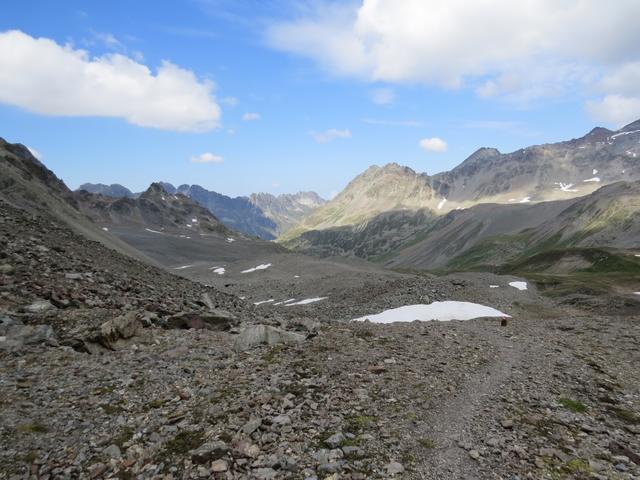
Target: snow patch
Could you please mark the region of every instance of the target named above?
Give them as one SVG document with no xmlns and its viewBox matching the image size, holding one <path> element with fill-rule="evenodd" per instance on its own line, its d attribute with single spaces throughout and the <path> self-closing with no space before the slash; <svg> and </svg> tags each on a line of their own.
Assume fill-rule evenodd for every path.
<svg viewBox="0 0 640 480">
<path fill-rule="evenodd" d="M 488 287 L 493 289 L 495 288 L 499 288 L 499 285 L 491 285 Z"/>
<path fill-rule="evenodd" d="M 254 302 L 254 305 L 259 305 L 263 304 L 270 303 L 274 302 L 274 299 L 271 299 L 262 301 Z"/>
<path fill-rule="evenodd" d="M 523 291 L 528 289 L 528 285 L 527 282 L 519 281 L 515 281 L 509 283 L 510 286 L 519 290 Z"/>
<path fill-rule="evenodd" d="M 260 270 L 264 270 L 272 266 L 272 264 L 270 263 L 268 264 L 262 264 L 252 268 L 243 271 L 240 273 L 251 273 Z"/>
<path fill-rule="evenodd" d="M 436 321 L 467 320 L 484 317 L 508 317 L 510 316 L 496 309 L 475 303 L 455 301 L 445 301 L 426 304 L 410 305 L 384 311 L 378 314 L 370 315 L 354 319 L 353 321 L 363 321 L 368 320 L 374 323 L 382 323 L 384 324 L 398 322 L 425 321 Z"/>
<path fill-rule="evenodd" d="M 106 227 L 102 227 L 102 230 L 104 231 L 108 231 L 110 230 Z"/>
<path fill-rule="evenodd" d="M 295 301 L 295 298 L 293 298 L 275 303 L 273 304 L 276 306 L 290 303 L 291 302 Z"/>
<path fill-rule="evenodd" d="M 193 265 L 186 265 L 182 266 L 174 268 L 176 270 L 180 270 L 188 268 L 193 267 Z"/>
<path fill-rule="evenodd" d="M 591 182 L 595 182 L 597 183 L 601 181 L 602 180 L 598 177 L 594 177 L 589 179 L 584 180 L 585 183 Z"/>
<path fill-rule="evenodd" d="M 221 275 L 225 274 L 226 270 L 225 268 L 220 266 L 215 266 L 217 267 L 211 267 L 210 270 L 219 275 Z"/>
<path fill-rule="evenodd" d="M 329 297 L 315 297 L 313 298 L 303 299 L 303 300 L 293 303 L 288 303 L 287 306 L 304 305 L 310 304 L 313 303 L 324 300 L 325 299 Z"/>
<path fill-rule="evenodd" d="M 439 203 L 437 207 L 438 210 L 442 209 L 442 208 L 448 200 L 446 198 L 442 198 L 442 199 Z"/>
<path fill-rule="evenodd" d="M 191 221 L 193 223 L 197 223 L 198 221 L 198 219 L 196 218 L 192 218 Z"/>
<path fill-rule="evenodd" d="M 574 184 L 568 183 L 566 184 L 562 182 L 555 182 L 554 185 L 558 185 L 561 191 L 566 192 L 575 192 L 579 191 L 577 189 L 573 189 Z"/>
<path fill-rule="evenodd" d="M 236 240 L 234 239 L 230 237 L 229 237 L 225 240 L 229 243 L 232 243 Z"/>
<path fill-rule="evenodd" d="M 294 275 L 294 278 L 300 278 L 300 276 L 298 275 Z"/>
<path fill-rule="evenodd" d="M 592 171 L 592 175 L 596 175 L 598 174 L 598 170 L 597 169 L 593 169 Z"/>
<path fill-rule="evenodd" d="M 634 130 L 636 131 L 621 132 L 613 135 L 608 138 L 612 140 L 620 136 L 627 135 L 640 132 L 640 130 Z"/>
<path fill-rule="evenodd" d="M 147 228 L 144 229 L 147 231 L 153 233 L 159 234 L 163 234 L 163 232 L 158 231 Z"/>
<path fill-rule="evenodd" d="M 519 203 L 527 203 L 531 202 L 531 197 L 527 196 L 528 197 L 524 197 L 521 201 L 520 199 Z"/>
</svg>

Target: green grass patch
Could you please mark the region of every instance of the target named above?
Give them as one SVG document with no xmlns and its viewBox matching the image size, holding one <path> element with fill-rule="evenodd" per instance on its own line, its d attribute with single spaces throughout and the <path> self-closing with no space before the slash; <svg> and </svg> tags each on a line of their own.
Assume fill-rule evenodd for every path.
<svg viewBox="0 0 640 480">
<path fill-rule="evenodd" d="M 575 413 L 582 413 L 587 410 L 587 406 L 579 401 L 564 397 L 559 399 L 559 402 L 562 406 Z"/>
</svg>

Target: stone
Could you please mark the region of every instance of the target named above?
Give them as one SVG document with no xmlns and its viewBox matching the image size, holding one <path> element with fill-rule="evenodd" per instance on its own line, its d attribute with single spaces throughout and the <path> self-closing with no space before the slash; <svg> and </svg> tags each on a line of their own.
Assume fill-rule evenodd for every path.
<svg viewBox="0 0 640 480">
<path fill-rule="evenodd" d="M 271 468 L 259 468 L 251 471 L 251 478 L 254 478 L 258 480 L 272 480 L 276 478 L 276 471 Z"/>
<path fill-rule="evenodd" d="M 89 475 L 91 479 L 94 479 L 100 477 L 107 471 L 107 467 L 105 464 L 101 463 L 95 463 L 90 467 L 89 471 Z"/>
<path fill-rule="evenodd" d="M 324 443 L 329 447 L 333 449 L 338 447 L 342 445 L 343 441 L 344 443 L 346 439 L 346 437 L 340 432 L 334 434 L 325 440 Z"/>
<path fill-rule="evenodd" d="M 57 308 L 47 300 L 37 300 L 24 308 L 25 312 L 36 314 L 43 313 Z"/>
<path fill-rule="evenodd" d="M 219 459 L 212 462 L 211 467 L 211 471 L 215 473 L 219 473 L 226 472 L 228 469 L 228 465 L 227 461 L 220 459 Z"/>
<path fill-rule="evenodd" d="M 236 337 L 233 348 L 237 351 L 245 351 L 259 345 L 296 344 L 304 342 L 307 337 L 297 333 L 285 331 L 278 328 L 265 325 L 254 325 L 246 328 Z"/>
<path fill-rule="evenodd" d="M 214 442 L 207 442 L 191 452 L 191 459 L 194 464 L 205 464 L 223 457 L 230 450 L 226 443 L 219 441 Z"/>
<path fill-rule="evenodd" d="M 481 456 L 479 452 L 476 450 L 470 450 L 468 453 L 471 458 L 475 460 L 479 460 Z"/>
<path fill-rule="evenodd" d="M 119 458 L 121 457 L 121 453 L 120 449 L 117 445 L 113 444 L 112 444 L 103 451 L 104 454 L 111 458 Z"/>
<path fill-rule="evenodd" d="M 15 272 L 15 268 L 11 265 L 9 264 L 4 264 L 0 265 L 0 274 L 11 275 Z"/>
<path fill-rule="evenodd" d="M 25 325 L 15 322 L 0 323 L 0 335 L 4 337 L 4 341 L 0 342 L 0 349 L 18 351 L 27 346 L 35 345 L 45 343 L 52 345 L 57 344 L 56 336 L 50 325 Z"/>
<path fill-rule="evenodd" d="M 171 329 L 205 329 L 213 331 L 225 331 L 230 330 L 233 326 L 237 324 L 237 320 L 236 316 L 229 312 L 219 309 L 215 309 L 208 312 L 192 311 L 179 313 L 168 318 L 165 327 Z"/>
<path fill-rule="evenodd" d="M 247 435 L 250 435 L 256 431 L 260 427 L 262 423 L 262 419 L 258 417 L 259 418 L 253 418 L 248 421 L 241 429 L 241 431 Z"/>
<path fill-rule="evenodd" d="M 142 330 L 142 323 L 138 320 L 136 312 L 130 312 L 103 323 L 100 328 L 98 333 L 88 340 L 99 344 L 110 350 L 114 350 L 118 341 L 122 339 L 128 339 L 140 334 Z"/>
<path fill-rule="evenodd" d="M 404 468 L 402 464 L 398 462 L 392 461 L 385 467 L 386 470 L 388 475 L 394 475 L 399 474 L 404 472 Z"/>
<path fill-rule="evenodd" d="M 509 419 L 503 419 L 501 422 L 502 427 L 506 429 L 510 429 L 513 428 L 514 423 L 513 420 Z"/>
<path fill-rule="evenodd" d="M 272 418 L 272 424 L 278 426 L 290 425 L 291 423 L 291 418 L 287 415 L 279 415 L 277 416 Z"/>
</svg>

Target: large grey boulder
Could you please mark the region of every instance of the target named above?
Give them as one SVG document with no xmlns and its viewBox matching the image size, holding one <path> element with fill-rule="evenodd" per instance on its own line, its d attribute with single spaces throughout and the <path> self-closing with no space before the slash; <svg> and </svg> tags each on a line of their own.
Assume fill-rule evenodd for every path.
<svg viewBox="0 0 640 480">
<path fill-rule="evenodd" d="M 215 309 L 208 312 L 200 311 L 181 312 L 168 318 L 166 324 L 166 328 L 173 329 L 204 329 L 216 331 L 225 331 L 230 329 L 238 323 L 237 317 L 231 313 L 224 310 Z"/>
<path fill-rule="evenodd" d="M 242 331 L 235 340 L 234 347 L 235 351 L 244 351 L 263 344 L 269 345 L 286 344 L 297 344 L 305 341 L 306 336 L 294 332 L 290 332 L 266 325 L 252 325 Z"/>
<path fill-rule="evenodd" d="M 15 320 L 7 316 L 0 316 L 0 350 L 5 350 L 18 351 L 27 346 L 35 345 L 44 343 L 53 344 L 57 342 L 55 334 L 50 325 L 25 325 L 18 320 Z"/>
</svg>

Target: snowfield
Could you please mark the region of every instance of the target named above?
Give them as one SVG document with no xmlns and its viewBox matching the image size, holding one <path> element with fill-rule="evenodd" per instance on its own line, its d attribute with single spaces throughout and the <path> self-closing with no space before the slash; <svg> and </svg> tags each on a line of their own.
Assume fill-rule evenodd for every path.
<svg viewBox="0 0 640 480">
<path fill-rule="evenodd" d="M 325 299 L 329 297 L 315 297 L 313 298 L 304 299 L 294 303 L 287 303 L 286 306 L 305 305 L 312 303 L 313 303 L 324 300 Z"/>
<path fill-rule="evenodd" d="M 368 320 L 374 323 L 380 323 L 384 324 L 398 322 L 425 321 L 438 321 L 467 320 L 484 317 L 510 317 L 510 316 L 496 309 L 475 303 L 455 301 L 445 301 L 426 304 L 410 305 L 384 311 L 378 314 L 369 315 L 351 320 L 354 321 L 364 321 Z"/>
<path fill-rule="evenodd" d="M 272 266 L 272 264 L 270 263 L 268 264 L 262 264 L 252 268 L 242 271 L 241 273 L 245 274 L 246 273 L 251 273 L 260 270 L 264 270 Z"/>
<path fill-rule="evenodd" d="M 527 290 L 528 288 L 527 282 L 519 281 L 513 281 L 515 282 L 511 282 L 508 284 L 512 287 L 522 291 Z"/>
</svg>

